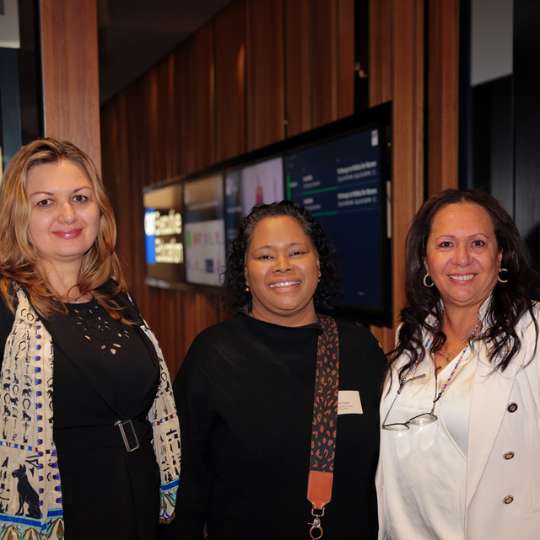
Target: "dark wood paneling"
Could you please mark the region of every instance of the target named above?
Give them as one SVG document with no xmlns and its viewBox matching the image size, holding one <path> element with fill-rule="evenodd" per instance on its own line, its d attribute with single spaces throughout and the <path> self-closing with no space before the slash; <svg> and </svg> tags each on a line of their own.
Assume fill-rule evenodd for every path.
<svg viewBox="0 0 540 540">
<path fill-rule="evenodd" d="M 246 108 L 245 91 L 246 79 L 245 75 L 246 67 L 246 0 L 241 0 L 232 3 L 215 18 L 215 36 L 216 58 L 215 70 L 216 82 L 216 160 L 220 161 L 246 152 Z"/>
<path fill-rule="evenodd" d="M 178 168 L 171 176 L 184 174 L 193 169 L 192 161 L 194 142 L 189 130 L 190 122 L 189 78 L 188 47 L 184 46 L 179 48 L 173 53 L 175 70 L 174 77 L 174 85 L 175 89 L 174 100 L 175 106 L 172 114 L 174 121 L 176 136 L 178 144 L 173 151 L 177 159 Z"/>
<path fill-rule="evenodd" d="M 351 115 L 354 111 L 355 44 L 355 4 L 354 0 L 338 0 L 337 27 L 337 117 L 339 118 Z"/>
<path fill-rule="evenodd" d="M 96 0 L 82 0 L 75 2 L 71 0 L 40 0 L 44 126 L 45 135 L 72 141 L 90 155 L 100 170 L 101 164 L 100 141 L 100 116 L 99 93 Z"/>
<path fill-rule="evenodd" d="M 287 135 L 294 135 L 354 113 L 354 0 L 299 0 L 295 2 L 285 2 L 285 23 L 286 101 Z"/>
<path fill-rule="evenodd" d="M 429 78 L 428 83 L 429 92 L 427 100 L 428 104 L 428 190 L 430 195 L 448 188 L 458 188 L 458 108 L 459 66 L 459 0 L 429 0 L 428 10 L 429 16 L 428 34 L 429 49 L 427 53 Z"/>
<path fill-rule="evenodd" d="M 310 18 L 311 0 L 297 0 L 293 2 L 285 2 L 285 52 L 286 74 L 286 103 L 287 135 L 291 136 L 312 129 L 311 106 L 311 93 L 312 89 L 311 74 L 311 52 L 312 42 Z"/>
<path fill-rule="evenodd" d="M 393 54 L 393 37 L 392 18 L 393 0 L 370 0 L 369 9 L 369 31 L 370 35 L 369 68 L 368 74 L 369 80 L 369 103 L 372 106 L 392 100 Z"/>
<path fill-rule="evenodd" d="M 405 305 L 404 277 L 406 272 L 405 263 L 405 239 L 410 224 L 424 197 L 424 156 L 423 151 L 424 125 L 424 2 L 417 0 L 372 0 L 370 7 L 370 102 L 374 105 L 391 98 L 393 102 L 393 160 L 392 205 L 392 300 L 394 324 L 392 329 L 372 327 L 373 332 L 387 351 L 394 346 L 394 330 L 398 322 L 400 311 Z"/>
<path fill-rule="evenodd" d="M 399 312 L 406 304 L 404 285 L 406 271 L 404 254 L 406 235 L 413 218 L 424 199 L 424 155 L 423 151 L 424 125 L 424 2 L 420 0 L 399 0 L 394 3 L 393 16 L 393 86 L 392 91 L 394 107 L 393 120 L 393 185 L 392 189 L 393 249 L 393 292 L 394 328 L 399 320 Z"/>
<path fill-rule="evenodd" d="M 181 106 L 186 119 L 185 127 L 186 131 L 184 140 L 189 139 L 189 151 L 184 154 L 186 172 L 193 172 L 209 166 L 215 159 L 215 89 L 214 40 L 213 25 L 209 23 L 194 34 L 185 44 L 186 52 L 186 58 L 184 83 L 186 92 L 181 95 L 184 101 Z"/>
<path fill-rule="evenodd" d="M 331 122 L 337 118 L 338 99 L 337 78 L 338 67 L 337 40 L 337 0 L 311 0 L 310 5 L 312 30 L 311 69 L 312 92 L 311 111 L 313 128 Z"/>
<path fill-rule="evenodd" d="M 246 71 L 247 79 L 247 137 L 249 150 L 273 143 L 284 138 L 285 134 L 284 125 L 285 118 L 284 99 L 284 47 L 283 0 L 247 0 L 247 42 L 246 55 L 247 67 Z"/>
</svg>

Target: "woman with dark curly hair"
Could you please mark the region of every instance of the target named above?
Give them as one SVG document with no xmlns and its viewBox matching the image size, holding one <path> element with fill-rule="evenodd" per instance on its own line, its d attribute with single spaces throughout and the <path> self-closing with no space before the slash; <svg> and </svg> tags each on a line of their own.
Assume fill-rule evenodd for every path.
<svg viewBox="0 0 540 540">
<path fill-rule="evenodd" d="M 530 266 L 524 247 L 512 219 L 491 195 L 475 190 L 447 190 L 429 199 L 415 217 L 407 238 L 407 306 L 403 311 L 396 349 L 390 354 L 391 366 L 381 406 L 382 429 L 380 462 L 377 481 L 381 527 L 380 538 L 393 540 L 478 539 L 506 540 L 510 538 L 531 540 L 540 538 L 540 426 L 540 362 L 537 355 L 540 278 Z"/>
<path fill-rule="evenodd" d="M 286 201 L 255 207 L 244 220 L 228 257 L 226 284 L 238 313 L 230 320 L 207 329 L 195 339 L 174 386 L 182 423 L 183 478 L 172 539 L 202 539 L 205 527 L 210 539 L 298 539 L 311 537 L 338 540 L 358 538 L 373 539 L 377 537 L 377 516 L 374 478 L 378 449 L 378 402 L 386 361 L 376 341 L 364 327 L 322 315 L 318 310 L 328 307 L 333 297 L 336 280 L 332 254 L 322 227 L 303 209 Z"/>
</svg>

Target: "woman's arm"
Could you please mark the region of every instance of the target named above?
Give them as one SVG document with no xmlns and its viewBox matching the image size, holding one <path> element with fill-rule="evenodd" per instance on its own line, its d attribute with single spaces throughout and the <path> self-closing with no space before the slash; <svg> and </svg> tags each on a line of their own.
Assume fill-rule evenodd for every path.
<svg viewBox="0 0 540 540">
<path fill-rule="evenodd" d="M 215 354 L 207 344 L 203 336 L 199 336 L 191 347 L 174 384 L 174 392 L 180 420 L 181 432 L 182 463 L 179 489 L 177 497 L 176 516 L 171 524 L 163 528 L 162 538 L 178 540 L 202 540 L 207 514 L 211 484 L 210 471 L 211 467 L 210 440 L 215 416 L 208 379 L 205 372 L 207 368 L 209 356 Z"/>
</svg>

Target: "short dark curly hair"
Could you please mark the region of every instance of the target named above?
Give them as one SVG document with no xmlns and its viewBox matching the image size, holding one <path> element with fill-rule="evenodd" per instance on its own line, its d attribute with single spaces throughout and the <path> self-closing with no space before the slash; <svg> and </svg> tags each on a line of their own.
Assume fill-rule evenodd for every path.
<svg viewBox="0 0 540 540">
<path fill-rule="evenodd" d="M 250 213 L 240 223 L 237 236 L 231 244 L 227 259 L 227 264 L 225 276 L 225 286 L 227 290 L 231 307 L 237 309 L 251 305 L 251 295 L 246 291 L 245 270 L 245 262 L 246 252 L 254 230 L 256 226 L 261 220 L 271 217 L 288 216 L 297 220 L 311 240 L 318 254 L 321 273 L 321 277 L 314 295 L 315 309 L 331 309 L 339 294 L 339 282 L 335 262 L 335 251 L 322 226 L 312 216 L 307 210 L 290 201 L 284 200 L 274 203 L 255 206 Z"/>
</svg>

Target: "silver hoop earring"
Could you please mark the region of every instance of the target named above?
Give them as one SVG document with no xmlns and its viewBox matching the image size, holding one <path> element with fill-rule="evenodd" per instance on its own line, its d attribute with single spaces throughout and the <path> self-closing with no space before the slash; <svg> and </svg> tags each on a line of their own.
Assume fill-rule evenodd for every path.
<svg viewBox="0 0 540 540">
<path fill-rule="evenodd" d="M 500 283 L 508 283 L 509 279 L 504 279 L 501 277 L 501 273 L 506 273 L 507 276 L 509 276 L 509 270 L 505 268 L 500 268 L 498 274 L 497 281 Z"/>
<path fill-rule="evenodd" d="M 423 279 L 423 285 L 428 288 L 430 288 L 434 286 L 434 283 L 429 273 L 426 273 Z"/>
</svg>

